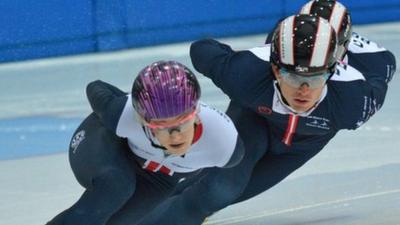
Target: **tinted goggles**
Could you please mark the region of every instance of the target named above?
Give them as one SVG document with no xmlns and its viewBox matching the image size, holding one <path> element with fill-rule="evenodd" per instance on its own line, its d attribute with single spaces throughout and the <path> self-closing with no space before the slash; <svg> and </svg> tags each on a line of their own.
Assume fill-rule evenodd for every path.
<svg viewBox="0 0 400 225">
<path fill-rule="evenodd" d="M 194 111 L 182 118 L 178 121 L 176 123 L 170 124 L 159 124 L 148 122 L 147 121 L 144 125 L 157 132 L 158 135 L 169 135 L 174 131 L 182 132 L 186 131 L 192 126 L 194 121 L 197 114 L 197 110 L 194 110 Z"/>
<path fill-rule="evenodd" d="M 324 85 L 331 75 L 332 73 L 331 71 L 327 71 L 320 73 L 315 73 L 311 75 L 307 76 L 308 75 L 302 75 L 287 71 L 286 69 L 280 68 L 279 71 L 280 74 L 285 83 L 289 85 L 294 88 L 300 88 L 303 84 L 307 84 L 309 88 L 313 89 L 318 88 Z"/>
</svg>

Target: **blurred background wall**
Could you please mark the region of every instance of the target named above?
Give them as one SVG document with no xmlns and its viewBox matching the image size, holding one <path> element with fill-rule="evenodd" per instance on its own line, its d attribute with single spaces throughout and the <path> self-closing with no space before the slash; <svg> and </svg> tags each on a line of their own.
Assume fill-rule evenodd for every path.
<svg viewBox="0 0 400 225">
<path fill-rule="evenodd" d="M 307 1 L 302 0 L 175 0 L 74 0 L 1 0 L 0 5 L 0 62 L 7 62 L 49 57 L 115 50 L 194 40 L 205 37 L 224 37 L 263 33 L 270 31 L 278 19 L 296 12 Z M 354 24 L 364 24 L 400 20 L 400 0 L 365 0 L 361 1 L 349 0 L 340 1 L 348 7 L 352 15 Z"/>
</svg>

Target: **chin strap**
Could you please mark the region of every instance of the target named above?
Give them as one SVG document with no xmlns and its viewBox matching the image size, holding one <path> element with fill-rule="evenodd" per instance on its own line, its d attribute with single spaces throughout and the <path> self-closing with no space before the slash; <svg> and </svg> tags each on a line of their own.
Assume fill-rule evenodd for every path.
<svg viewBox="0 0 400 225">
<path fill-rule="evenodd" d="M 280 98 L 279 99 L 283 104 L 289 107 L 290 107 L 291 111 L 292 110 L 289 104 L 282 93 L 280 88 L 280 84 L 279 80 L 275 80 L 277 81 L 276 86 L 279 93 Z"/>
<path fill-rule="evenodd" d="M 167 149 L 163 146 L 160 145 L 156 143 L 155 142 L 154 140 L 155 138 L 151 131 L 144 126 L 142 126 L 142 128 L 147 138 L 150 142 L 152 146 L 152 147 L 162 149 L 160 150 L 167 151 Z"/>
</svg>

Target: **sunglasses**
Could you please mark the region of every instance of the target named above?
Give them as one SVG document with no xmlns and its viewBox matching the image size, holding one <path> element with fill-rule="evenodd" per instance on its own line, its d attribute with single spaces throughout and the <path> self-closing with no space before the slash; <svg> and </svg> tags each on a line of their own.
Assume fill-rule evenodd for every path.
<svg viewBox="0 0 400 225">
<path fill-rule="evenodd" d="M 315 89 L 320 87 L 323 86 L 332 74 L 332 72 L 328 71 L 327 71 L 320 73 L 316 73 L 309 76 L 302 75 L 287 71 L 286 69 L 281 68 L 280 67 L 279 72 L 283 79 L 285 83 L 289 85 L 294 88 L 300 88 L 303 84 L 307 84 L 310 89 Z"/>
<path fill-rule="evenodd" d="M 197 110 L 192 110 L 194 111 L 185 116 L 175 123 L 166 125 L 161 124 L 157 124 L 149 122 L 145 122 L 144 125 L 151 129 L 156 131 L 158 135 L 168 135 L 172 134 L 173 131 L 183 132 L 188 130 L 193 124 L 195 118 L 197 114 Z"/>
</svg>

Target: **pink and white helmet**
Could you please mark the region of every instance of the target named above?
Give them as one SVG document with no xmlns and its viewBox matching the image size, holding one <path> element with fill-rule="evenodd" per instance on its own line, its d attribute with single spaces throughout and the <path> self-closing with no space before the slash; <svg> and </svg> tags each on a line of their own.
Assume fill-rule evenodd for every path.
<svg viewBox="0 0 400 225">
<path fill-rule="evenodd" d="M 200 86 L 194 74 L 185 66 L 175 61 L 159 61 L 147 66 L 140 71 L 134 82 L 132 89 L 132 102 L 133 106 L 139 115 L 147 121 L 154 119 L 161 119 L 173 117 L 189 112 L 195 109 L 201 94 Z"/>
</svg>

